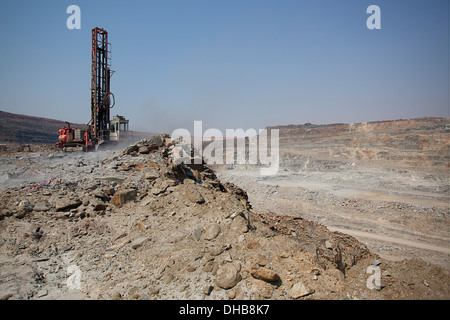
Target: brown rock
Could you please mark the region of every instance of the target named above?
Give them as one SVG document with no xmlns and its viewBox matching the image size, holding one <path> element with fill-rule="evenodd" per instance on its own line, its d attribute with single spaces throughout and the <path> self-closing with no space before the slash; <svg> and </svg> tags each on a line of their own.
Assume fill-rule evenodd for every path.
<svg viewBox="0 0 450 320">
<path fill-rule="evenodd" d="M 244 233 L 248 231 L 248 224 L 246 219 L 241 215 L 237 215 L 233 220 L 231 224 L 231 229 L 240 233 Z"/>
<path fill-rule="evenodd" d="M 45 212 L 50 210 L 50 206 L 48 202 L 46 201 L 40 201 L 35 204 L 33 210 L 36 211 L 40 212 L 41 211 Z"/>
<path fill-rule="evenodd" d="M 224 289 L 229 289 L 235 286 L 242 278 L 239 271 L 237 269 L 232 263 L 226 263 L 218 269 L 216 275 L 215 279 L 215 283 L 220 287 Z"/>
<path fill-rule="evenodd" d="M 139 150 L 139 147 L 136 145 L 132 145 L 128 147 L 124 150 L 124 152 L 122 153 L 127 154 L 132 154 L 130 153 L 135 152 Z"/>
<path fill-rule="evenodd" d="M 211 272 L 212 274 L 216 274 L 219 267 L 217 262 L 215 261 L 209 261 L 204 265 L 205 266 L 201 269 L 206 272 Z"/>
<path fill-rule="evenodd" d="M 156 135 L 152 136 L 146 140 L 145 144 L 151 146 L 155 146 L 159 147 L 163 146 L 165 137 L 162 135 Z"/>
<path fill-rule="evenodd" d="M 116 250 L 121 248 L 128 244 L 131 241 L 128 239 L 125 240 L 112 246 L 111 246 L 106 250 Z"/>
<path fill-rule="evenodd" d="M 1 300 L 9 300 L 9 298 L 10 298 L 14 295 L 10 294 L 7 294 L 2 296 Z"/>
<path fill-rule="evenodd" d="M 150 180 L 154 180 L 158 178 L 159 178 L 159 174 L 157 172 L 149 171 L 144 174 L 144 178 Z"/>
<path fill-rule="evenodd" d="M 251 274 L 254 278 L 262 280 L 269 282 L 274 282 L 279 280 L 280 278 L 278 274 L 274 271 L 266 268 L 261 267 L 257 269 L 251 271 Z"/>
<path fill-rule="evenodd" d="M 134 249 L 136 249 L 142 246 L 144 243 L 145 242 L 150 238 L 147 237 L 141 237 L 137 239 L 132 242 L 131 247 Z"/>
<path fill-rule="evenodd" d="M 114 195 L 111 199 L 111 203 L 119 207 L 121 207 L 128 201 L 134 200 L 135 199 L 137 195 L 137 191 L 134 189 L 126 189 L 116 192 Z"/>
<path fill-rule="evenodd" d="M 112 295 L 111 300 L 122 300 L 122 295 L 118 292 L 114 292 Z"/>
<path fill-rule="evenodd" d="M 289 294 L 292 298 L 297 299 L 299 298 L 310 294 L 314 292 L 309 288 L 302 282 L 301 281 L 293 285 L 289 291 Z"/>
<path fill-rule="evenodd" d="M 110 196 L 114 195 L 115 191 L 116 190 L 112 187 L 108 188 L 106 188 L 103 190 L 106 195 Z"/>
<path fill-rule="evenodd" d="M 251 288 L 250 289 L 250 293 L 251 291 L 253 297 L 258 300 L 263 299 L 270 299 L 272 296 L 274 290 L 274 286 L 266 282 L 260 281 L 259 281 Z"/>
<path fill-rule="evenodd" d="M 255 263 L 262 267 L 263 267 L 269 263 L 269 261 L 267 257 L 261 254 L 260 254 L 256 257 L 255 262 Z"/>
<path fill-rule="evenodd" d="M 212 285 L 208 283 L 209 284 L 205 284 L 203 288 L 203 294 L 207 295 L 209 296 L 213 289 L 213 286 Z"/>
<path fill-rule="evenodd" d="M 58 200 L 55 205 L 56 211 L 65 211 L 76 208 L 82 204 L 82 202 L 78 199 L 74 199 L 65 198 Z"/>
<path fill-rule="evenodd" d="M 84 206 L 88 206 L 90 202 L 90 200 L 88 196 L 85 196 L 82 201 L 82 205 Z"/>
<path fill-rule="evenodd" d="M 216 248 L 212 248 L 209 250 L 209 254 L 212 256 L 216 256 L 220 255 L 224 250 L 225 252 L 225 248 L 223 247 L 214 247 Z"/>
<path fill-rule="evenodd" d="M 169 284 L 174 278 L 175 277 L 171 274 L 167 274 L 164 278 L 163 281 L 165 284 Z"/>
<path fill-rule="evenodd" d="M 138 151 L 139 154 L 149 154 L 150 152 L 150 148 L 147 146 L 143 146 L 139 148 Z"/>
<path fill-rule="evenodd" d="M 212 240 L 216 238 L 219 234 L 221 230 L 220 226 L 217 224 L 212 224 L 206 228 L 204 235 L 203 233 L 203 238 L 206 240 Z"/>
<path fill-rule="evenodd" d="M 18 206 L 18 210 L 16 213 L 15 217 L 21 219 L 23 218 L 29 213 L 33 210 L 33 206 L 31 204 L 28 200 L 24 200 L 20 202 Z"/>
<path fill-rule="evenodd" d="M 18 206 L 19 210 L 23 211 L 30 212 L 33 210 L 33 206 L 31 204 L 28 200 L 24 200 L 20 202 Z"/>
<path fill-rule="evenodd" d="M 1 213 L 2 211 L 2 213 L 5 217 L 9 217 L 13 215 L 14 213 L 14 212 L 6 208 L 4 209 L 2 209 Z"/>
<path fill-rule="evenodd" d="M 96 201 L 94 204 L 94 211 L 102 211 L 106 209 L 106 204 L 100 201 Z"/>
<path fill-rule="evenodd" d="M 345 279 L 345 277 L 343 273 L 338 269 L 327 269 L 325 272 L 325 273 L 330 275 L 336 279 L 336 281 L 344 281 Z"/>
<path fill-rule="evenodd" d="M 186 190 L 184 194 L 184 195 L 187 199 L 193 203 L 201 204 L 205 202 L 205 200 L 201 194 L 200 193 L 200 192 L 193 188 L 189 188 L 189 190 Z"/>
</svg>

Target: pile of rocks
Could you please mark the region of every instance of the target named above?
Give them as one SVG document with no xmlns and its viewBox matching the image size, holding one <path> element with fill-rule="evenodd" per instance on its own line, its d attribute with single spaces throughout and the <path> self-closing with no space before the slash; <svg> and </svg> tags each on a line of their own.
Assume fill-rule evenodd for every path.
<svg viewBox="0 0 450 320">
<path fill-rule="evenodd" d="M 191 168 L 187 165 L 173 163 L 169 153 L 174 144 L 166 134 L 142 140 L 127 148 L 96 159 L 95 165 L 86 158 L 82 159 L 86 165 L 77 166 L 77 160 L 65 166 L 65 171 L 71 171 L 72 181 L 62 181 L 26 193 L 20 188 L 8 189 L 1 194 L 2 212 L 3 219 L 0 223 L 0 259 L 9 259 L 10 263 L 0 265 L 0 274 L 8 274 L 8 278 L 13 280 L 0 283 L 0 294 L 11 299 L 51 299 L 63 297 L 90 299 L 335 299 L 385 298 L 396 297 L 404 290 L 408 291 L 406 298 L 439 297 L 447 293 L 440 283 L 449 274 L 440 269 L 433 269 L 434 277 L 426 279 L 427 287 L 417 284 L 417 290 L 411 291 L 407 284 L 396 286 L 402 277 L 393 264 L 382 261 L 362 244 L 350 236 L 330 231 L 322 225 L 301 219 L 272 213 L 258 212 L 252 209 L 245 191 L 230 183 L 222 183 L 211 169 L 205 166 Z M 381 290 L 370 291 L 366 286 L 367 275 L 365 270 L 375 260 L 381 261 L 381 266 L 391 268 L 389 282 L 384 282 Z M 66 285 L 68 266 L 76 266 L 80 272 L 80 286 L 75 289 Z M 432 267 L 422 267 L 421 275 L 429 272 Z M 18 267 L 25 264 L 31 267 L 25 271 Z"/>
<path fill-rule="evenodd" d="M 166 134 L 162 134 L 164 135 L 159 135 L 153 136 L 147 139 L 143 139 L 131 145 L 124 150 L 124 154 L 127 154 L 135 156 L 139 154 L 148 154 L 153 152 L 164 145 L 169 146 L 171 143 L 171 138 Z"/>
</svg>

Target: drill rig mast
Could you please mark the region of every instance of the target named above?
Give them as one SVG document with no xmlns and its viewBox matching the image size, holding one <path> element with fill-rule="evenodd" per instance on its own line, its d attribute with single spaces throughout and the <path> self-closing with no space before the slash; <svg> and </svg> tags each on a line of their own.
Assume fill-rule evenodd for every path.
<svg viewBox="0 0 450 320">
<path fill-rule="evenodd" d="M 114 72 L 110 68 L 110 44 L 108 41 L 108 32 L 102 28 L 95 27 L 92 31 L 91 54 L 91 119 L 86 130 L 76 129 L 71 129 L 69 122 L 67 127 L 62 128 L 59 132 L 60 133 L 58 146 L 62 148 L 82 146 L 85 151 L 91 150 L 97 147 L 104 142 L 109 141 L 119 141 L 127 138 L 128 124 L 128 120 L 120 116 L 115 116 L 113 126 L 110 120 L 110 109 L 114 107 L 115 101 L 114 96 L 110 90 L 110 81 L 111 77 Z M 113 102 L 111 106 L 111 97 Z"/>
<path fill-rule="evenodd" d="M 111 71 L 110 66 L 108 35 L 107 31 L 101 28 L 94 28 L 92 31 L 92 48 L 91 71 L 91 112 L 90 133 L 91 137 L 99 142 L 109 140 L 109 136 L 110 130 L 109 126 L 110 118 L 111 96 L 114 97 L 110 90 L 110 81 L 113 71 Z"/>
</svg>

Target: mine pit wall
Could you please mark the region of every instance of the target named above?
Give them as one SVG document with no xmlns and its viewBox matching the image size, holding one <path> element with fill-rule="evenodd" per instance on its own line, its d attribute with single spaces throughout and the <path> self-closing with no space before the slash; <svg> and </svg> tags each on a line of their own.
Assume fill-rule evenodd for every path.
<svg viewBox="0 0 450 320">
<path fill-rule="evenodd" d="M 310 124 L 266 127 L 268 133 L 267 140 L 270 151 L 270 133 L 273 128 L 279 130 L 280 167 L 289 170 L 296 172 L 301 169 L 316 168 L 323 170 L 329 170 L 349 168 L 361 163 L 395 169 L 409 168 L 427 172 L 448 173 L 450 166 L 450 118 L 420 118 L 404 120 L 384 121 L 364 123 L 318 125 Z M 246 168 L 249 164 L 237 164 L 237 147 L 239 139 L 234 138 L 234 168 Z M 219 171 L 231 166 L 226 166 L 226 144 L 224 140 L 223 147 L 223 165 L 213 165 Z M 245 159 L 249 160 L 249 144 L 247 139 L 245 144 L 246 148 Z M 203 142 L 203 149 L 212 142 Z"/>
<path fill-rule="evenodd" d="M 280 156 L 281 164 L 289 164 L 296 161 L 299 156 L 309 155 L 319 160 L 381 163 L 385 165 L 395 167 L 412 167 L 435 171 L 447 172 L 449 168 L 450 125 L 449 118 L 418 118 L 420 119 L 386 121 L 352 124 L 313 125 L 311 124 L 270 127 L 266 129 L 280 129 Z M 300 156 L 300 164 L 303 162 Z"/>
<path fill-rule="evenodd" d="M 242 165 L 214 167 L 220 174 L 220 179 L 234 183 L 248 192 L 252 205 L 259 210 L 281 212 L 319 222 L 329 227 L 341 227 L 358 232 L 367 232 L 412 242 L 417 241 L 445 248 L 448 244 L 448 229 L 449 163 L 450 125 L 449 118 L 421 118 L 416 119 L 353 124 L 314 125 L 310 124 L 270 127 L 266 129 L 278 129 L 280 140 L 280 170 L 276 176 L 263 177 L 259 173 L 258 166 Z M 363 238 L 364 242 L 376 252 L 394 256 L 422 257 L 448 267 L 448 255 L 435 251 L 420 252 L 411 246 L 396 247 L 386 241 L 381 245 L 377 239 Z M 384 244 L 395 249 L 383 249 Z"/>
</svg>

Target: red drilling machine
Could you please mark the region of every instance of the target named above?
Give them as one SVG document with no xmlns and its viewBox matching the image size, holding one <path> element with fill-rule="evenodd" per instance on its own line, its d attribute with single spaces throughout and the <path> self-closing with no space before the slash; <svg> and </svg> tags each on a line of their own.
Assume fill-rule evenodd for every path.
<svg viewBox="0 0 450 320">
<path fill-rule="evenodd" d="M 126 140 L 128 131 L 128 120 L 121 116 L 115 116 L 113 120 L 110 120 L 110 109 L 114 107 L 115 101 L 113 93 L 110 90 L 110 81 L 111 77 L 114 72 L 110 68 L 110 54 L 107 31 L 102 28 L 95 27 L 92 31 L 92 49 L 91 72 L 91 118 L 88 124 L 88 129 L 71 128 L 68 121 L 66 126 L 59 130 L 59 142 L 55 144 L 61 148 L 65 149 L 69 147 L 83 147 L 84 152 L 97 149 L 99 145 L 105 142 Z"/>
</svg>

